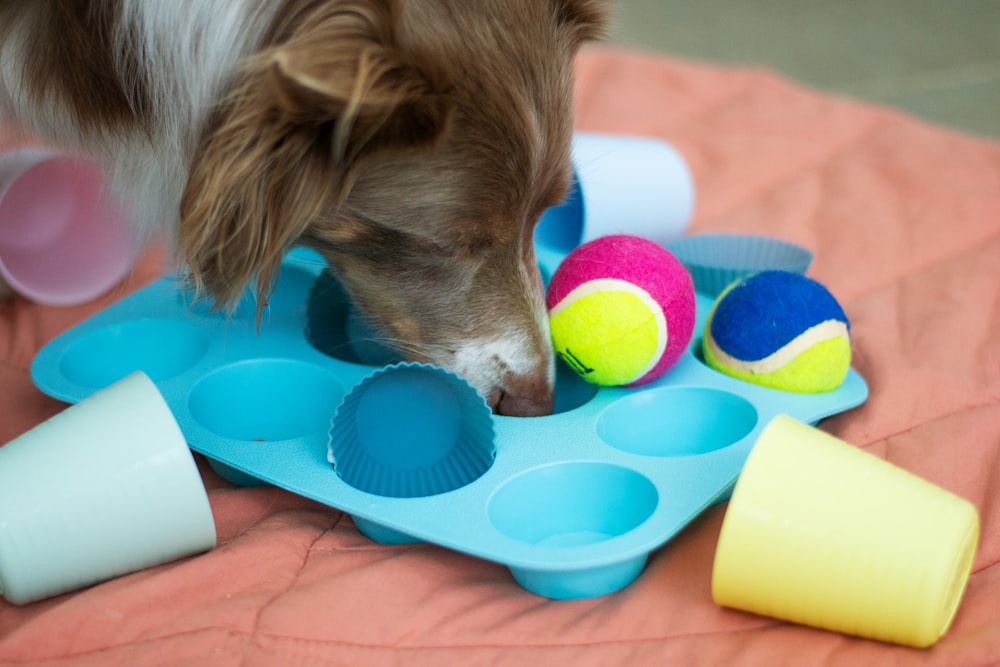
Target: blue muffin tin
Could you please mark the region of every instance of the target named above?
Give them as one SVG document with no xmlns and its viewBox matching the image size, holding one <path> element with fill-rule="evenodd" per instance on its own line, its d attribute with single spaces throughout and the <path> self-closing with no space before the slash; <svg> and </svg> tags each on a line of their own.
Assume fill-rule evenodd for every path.
<svg viewBox="0 0 1000 667">
<path fill-rule="evenodd" d="M 661 379 L 635 389 L 592 387 L 562 366 L 558 371 L 556 413 L 545 417 L 475 416 L 486 409 L 485 402 L 460 380 L 435 368 L 393 363 L 392 354 L 368 344 L 345 296 L 314 253 L 298 249 L 288 255 L 258 333 L 253 295 L 248 295 L 228 317 L 208 310 L 172 275 L 159 279 L 53 339 L 37 355 L 31 371 L 38 388 L 58 399 L 74 403 L 137 369 L 145 371 L 158 386 L 175 415 L 192 449 L 207 456 L 214 468 L 235 483 L 271 483 L 351 514 L 362 532 L 385 543 L 423 540 L 504 564 L 524 588 L 555 599 L 594 596 L 620 589 L 639 575 L 650 553 L 667 542 L 709 506 L 728 495 L 760 430 L 779 412 L 810 423 L 861 404 L 867 398 L 867 383 L 852 369 L 841 387 L 824 394 L 795 394 L 745 384 L 709 369 L 699 358 L 699 338 L 712 300 L 700 294 L 697 299 L 698 321 L 690 348 Z M 482 421 L 469 438 L 482 440 L 474 473 L 456 484 L 401 494 L 347 481 L 352 476 L 336 473 L 328 457 L 331 419 L 340 405 L 349 407 L 369 385 L 385 377 L 396 378 L 395 398 L 379 405 L 378 392 L 368 394 L 368 410 L 396 424 L 421 411 L 399 409 L 410 377 L 415 383 L 411 396 L 418 402 L 435 393 L 460 395 L 456 409 Z M 568 248 L 540 247 L 539 262 L 544 276 L 551 275 Z M 399 441 L 401 458 L 418 437 L 427 423 Z M 452 388 L 427 392 L 423 383 L 432 375 Z"/>
</svg>

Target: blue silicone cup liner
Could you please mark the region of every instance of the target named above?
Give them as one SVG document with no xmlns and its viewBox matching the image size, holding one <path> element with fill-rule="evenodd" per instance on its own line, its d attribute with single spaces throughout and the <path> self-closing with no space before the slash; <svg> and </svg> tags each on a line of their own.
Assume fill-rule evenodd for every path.
<svg viewBox="0 0 1000 667">
<path fill-rule="evenodd" d="M 695 288 L 699 292 L 713 298 L 717 296 L 734 281 L 764 270 L 782 270 L 805 274 L 812 260 L 812 253 L 805 248 L 789 242 L 764 236 L 727 233 L 689 235 L 672 241 L 666 246 L 691 273 Z"/>
<path fill-rule="evenodd" d="M 492 414 L 483 397 L 462 378 L 438 367 L 414 363 L 401 363 L 382 368 L 361 381 L 342 401 L 332 420 L 327 454 L 336 472 L 345 483 L 364 492 L 386 497 L 407 498 L 431 496 L 461 488 L 482 476 L 494 464 L 495 448 Z"/>
</svg>

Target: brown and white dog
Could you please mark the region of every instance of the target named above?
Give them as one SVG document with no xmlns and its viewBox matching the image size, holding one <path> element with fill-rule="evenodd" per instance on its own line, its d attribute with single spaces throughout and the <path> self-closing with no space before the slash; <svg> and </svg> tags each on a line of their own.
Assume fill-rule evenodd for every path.
<svg viewBox="0 0 1000 667">
<path fill-rule="evenodd" d="M 265 300 L 283 254 L 296 242 L 320 251 L 365 314 L 408 358 L 446 366 L 470 379 L 499 414 L 534 415 L 551 411 L 554 373 L 541 282 L 533 251 L 533 229 L 541 212 L 562 200 L 570 178 L 572 59 L 580 44 L 603 31 L 606 2 L 593 0 L 0 0 L 0 121 L 92 155 L 102 162 L 117 193 L 129 199 L 144 229 L 164 228 L 193 281 L 225 308 L 251 283 Z"/>
</svg>

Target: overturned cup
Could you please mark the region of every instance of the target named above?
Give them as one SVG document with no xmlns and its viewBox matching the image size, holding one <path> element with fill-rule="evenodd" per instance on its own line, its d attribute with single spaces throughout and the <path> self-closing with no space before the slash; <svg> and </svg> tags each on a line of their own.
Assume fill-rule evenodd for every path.
<svg viewBox="0 0 1000 667">
<path fill-rule="evenodd" d="M 173 415 L 151 379 L 137 371 L 57 415 L 0 448 L 0 594 L 11 603 L 24 604 L 213 548 L 216 541 L 215 526 L 207 495 L 191 453 Z"/>
<path fill-rule="evenodd" d="M 955 615 L 969 577 L 979 535 L 978 514 L 971 503 L 889 463 L 821 431 L 781 415 L 766 426 L 750 454 L 729 502 L 716 553 L 712 581 L 713 598 L 721 605 L 858 636 L 918 647 L 930 646 L 947 631 Z"/>
<path fill-rule="evenodd" d="M 97 166 L 89 161 L 34 147 L 24 147 L 0 154 L 0 294 L 11 291 L 43 304 L 61 306 L 83 303 L 101 295 L 120 281 L 130 268 L 135 252 L 133 237 L 121 208 L 115 205 L 106 194 L 103 180 Z"/>
<path fill-rule="evenodd" d="M 564 254 L 584 242 L 609 234 L 629 234 L 644 237 L 663 244 L 682 235 L 690 223 L 694 212 L 695 192 L 692 174 L 682 155 L 672 145 L 653 137 L 578 132 L 574 135 L 571 158 L 574 176 L 569 195 L 561 205 L 548 209 L 541 218 L 535 234 L 536 247 L 541 254 L 547 251 Z"/>
</svg>

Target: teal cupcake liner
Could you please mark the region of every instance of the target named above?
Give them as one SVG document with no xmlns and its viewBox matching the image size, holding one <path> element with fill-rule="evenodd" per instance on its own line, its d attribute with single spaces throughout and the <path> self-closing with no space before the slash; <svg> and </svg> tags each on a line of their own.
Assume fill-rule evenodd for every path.
<svg viewBox="0 0 1000 667">
<path fill-rule="evenodd" d="M 492 414 L 483 397 L 462 378 L 439 367 L 415 363 L 401 363 L 380 369 L 363 380 L 342 401 L 332 421 L 327 456 L 343 481 L 356 489 L 379 496 L 406 498 L 431 496 L 461 488 L 482 476 L 492 465 L 495 455 L 494 432 Z"/>
<path fill-rule="evenodd" d="M 814 256 L 806 248 L 786 241 L 764 236 L 729 233 L 713 233 L 684 236 L 673 241 L 666 246 L 691 273 L 696 291 L 710 297 L 714 298 L 734 281 L 764 270 L 782 270 L 805 274 Z"/>
</svg>

